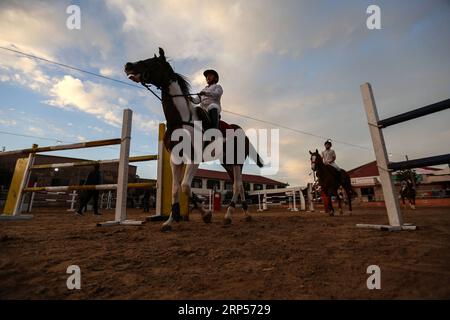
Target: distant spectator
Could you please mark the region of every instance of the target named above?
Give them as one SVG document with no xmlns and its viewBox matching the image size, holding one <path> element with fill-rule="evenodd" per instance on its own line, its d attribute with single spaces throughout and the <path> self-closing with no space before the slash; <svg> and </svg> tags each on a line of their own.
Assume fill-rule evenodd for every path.
<svg viewBox="0 0 450 320">
<path fill-rule="evenodd" d="M 80 199 L 79 208 L 76 213 L 83 216 L 83 209 L 87 210 L 87 205 L 89 201 L 93 198 L 93 209 L 95 215 L 100 215 L 98 210 L 98 206 L 99 190 L 88 190 L 80 192 Z M 99 169 L 99 165 L 100 164 L 96 163 L 93 170 L 89 173 L 84 185 L 98 185 L 102 183 L 101 173 Z"/>
</svg>

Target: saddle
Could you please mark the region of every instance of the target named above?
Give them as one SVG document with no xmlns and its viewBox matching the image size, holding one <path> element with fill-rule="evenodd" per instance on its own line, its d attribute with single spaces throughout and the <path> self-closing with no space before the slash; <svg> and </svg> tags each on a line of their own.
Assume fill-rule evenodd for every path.
<svg viewBox="0 0 450 320">
<path fill-rule="evenodd" d="M 208 114 L 203 108 L 199 107 L 194 107 L 194 112 L 196 113 L 197 117 L 202 123 L 203 130 L 205 131 L 213 127 L 211 125 L 211 120 Z M 219 129 L 224 137 L 226 136 L 226 130 L 228 129 L 232 129 L 234 130 L 238 128 L 234 125 L 231 125 L 225 122 L 226 121 L 219 120 Z"/>
<path fill-rule="evenodd" d="M 194 107 L 193 111 L 197 117 L 202 123 L 203 132 L 211 128 L 212 128 L 210 118 L 207 112 L 203 108 L 199 107 Z M 165 147 L 166 145 L 167 150 L 171 151 L 173 147 L 177 144 L 177 142 L 171 141 L 170 138 L 174 130 L 183 126 L 183 124 L 181 124 L 172 128 L 167 128 L 163 139 Z M 241 127 L 226 123 L 225 121 L 219 120 L 219 129 L 224 137 L 226 137 L 226 130 L 229 129 L 235 130 Z"/>
</svg>

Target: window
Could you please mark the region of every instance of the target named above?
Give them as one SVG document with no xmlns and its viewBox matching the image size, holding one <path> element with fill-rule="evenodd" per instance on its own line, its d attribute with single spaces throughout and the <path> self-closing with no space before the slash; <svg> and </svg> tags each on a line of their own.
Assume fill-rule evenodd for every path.
<svg viewBox="0 0 450 320">
<path fill-rule="evenodd" d="M 254 189 L 255 190 L 262 190 L 263 188 L 262 184 L 255 184 L 253 185 Z"/>
<path fill-rule="evenodd" d="M 233 188 L 233 184 L 230 182 L 229 181 L 225 182 L 225 186 L 224 184 L 225 190 L 229 191 L 227 190 L 232 190 Z"/>
<path fill-rule="evenodd" d="M 202 188 L 202 179 L 194 178 L 192 183 L 192 187 L 195 188 Z"/>
<path fill-rule="evenodd" d="M 266 184 L 266 189 L 274 189 L 275 186 L 273 185 L 268 184 L 267 186 Z"/>
<path fill-rule="evenodd" d="M 69 179 L 59 178 L 52 178 L 51 182 L 51 186 L 64 186 L 69 185 Z"/>
<path fill-rule="evenodd" d="M 367 197 L 368 202 L 369 201 L 373 201 L 375 196 L 374 189 L 373 187 L 369 187 L 365 188 L 361 188 L 361 195 Z"/>
<path fill-rule="evenodd" d="M 220 182 L 217 180 L 207 180 L 207 188 L 209 189 L 218 190 L 220 187 Z"/>
</svg>

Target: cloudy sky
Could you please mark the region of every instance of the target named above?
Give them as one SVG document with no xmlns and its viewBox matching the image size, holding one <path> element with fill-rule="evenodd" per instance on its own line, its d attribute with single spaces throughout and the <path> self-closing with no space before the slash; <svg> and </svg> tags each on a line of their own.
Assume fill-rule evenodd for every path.
<svg viewBox="0 0 450 320">
<path fill-rule="evenodd" d="M 223 120 L 249 128 L 280 128 L 280 171 L 271 178 L 296 185 L 311 181 L 308 150 L 322 149 L 325 137 L 333 140 L 338 164 L 348 170 L 373 160 L 374 156 L 359 88 L 364 81 L 372 84 L 381 118 L 450 98 L 450 4 L 449 0 L 417 1 L 308 1 L 228 0 L 218 1 L 178 0 L 16 1 L 2 0 L 0 4 L 0 46 L 21 51 L 124 81 L 128 81 L 122 70 L 124 62 L 150 58 L 162 46 L 175 70 L 189 78 L 195 93 L 205 86 L 202 70 L 213 67 L 220 73 L 224 94 L 222 98 Z M 137 155 L 157 153 L 157 127 L 164 119 L 159 101 L 146 91 L 28 58 L 0 48 L 0 146 L 8 150 L 29 147 L 33 142 L 42 145 L 112 138 L 120 136 L 121 113 L 124 108 L 131 108 L 134 112 L 131 153 Z M 450 114 L 448 110 L 384 130 L 391 161 L 448 153 L 450 148 Z M 100 149 L 75 150 L 57 154 L 90 159 L 110 159 L 118 157 L 118 147 L 107 147 Z M 81 30 L 68 30 L 66 8 L 73 3 L 81 8 Z M 381 30 L 368 30 L 366 9 L 373 3 L 381 8 Z M 155 163 L 139 164 L 138 174 L 143 177 L 156 177 Z M 232 112 L 275 123 L 270 125 L 236 115 Z M 249 164 L 243 172 L 258 173 L 257 169 Z M 218 168 L 214 165 L 201 165 L 206 168 Z"/>
</svg>

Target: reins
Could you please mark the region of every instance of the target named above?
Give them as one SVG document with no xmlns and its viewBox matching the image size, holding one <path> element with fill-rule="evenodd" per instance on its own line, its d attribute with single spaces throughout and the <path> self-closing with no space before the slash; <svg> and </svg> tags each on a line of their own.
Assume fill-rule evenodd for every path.
<svg viewBox="0 0 450 320">
<path fill-rule="evenodd" d="M 162 98 L 150 88 L 150 86 L 142 82 L 141 81 L 141 85 L 142 85 L 147 89 L 156 97 L 161 101 L 162 101 Z M 184 97 L 195 96 L 199 96 L 200 98 L 200 94 L 198 93 L 194 93 L 196 94 L 184 94 L 170 95 L 169 93 L 169 96 L 173 98 L 174 97 Z"/>
</svg>

